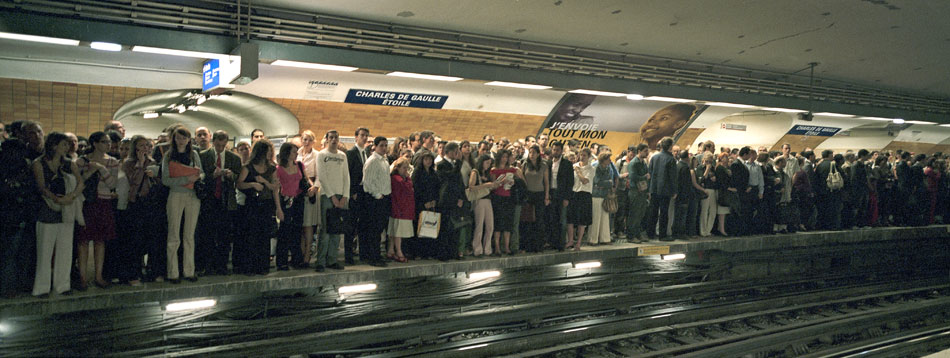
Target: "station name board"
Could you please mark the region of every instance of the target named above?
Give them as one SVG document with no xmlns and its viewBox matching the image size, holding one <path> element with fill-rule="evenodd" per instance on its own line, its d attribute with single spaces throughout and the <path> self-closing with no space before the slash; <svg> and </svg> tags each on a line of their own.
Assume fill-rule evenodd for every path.
<svg viewBox="0 0 950 358">
<path fill-rule="evenodd" d="M 787 134 L 794 135 L 817 136 L 824 136 L 828 137 L 833 136 L 841 130 L 841 128 L 833 127 L 828 127 L 809 125 L 796 125 L 789 130 Z"/>
<path fill-rule="evenodd" d="M 440 109 L 444 106 L 448 96 L 442 95 L 421 94 L 383 91 L 360 89 L 350 89 L 344 102 L 351 103 L 381 105 L 388 106 L 421 108 Z"/>
</svg>

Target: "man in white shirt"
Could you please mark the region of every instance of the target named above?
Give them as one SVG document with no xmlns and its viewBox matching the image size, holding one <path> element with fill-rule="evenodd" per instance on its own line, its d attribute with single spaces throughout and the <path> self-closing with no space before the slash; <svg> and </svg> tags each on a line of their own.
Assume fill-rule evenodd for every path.
<svg viewBox="0 0 950 358">
<path fill-rule="evenodd" d="M 376 267 L 385 267 L 386 263 L 382 259 L 380 251 L 381 234 L 385 231 L 391 211 L 390 202 L 391 187 L 390 170 L 386 156 L 388 148 L 388 142 L 385 136 L 377 136 L 373 141 L 374 146 L 372 154 L 364 165 L 362 176 L 362 187 L 365 194 L 361 198 L 359 245 L 359 252 L 360 260 Z"/>
<path fill-rule="evenodd" d="M 328 210 L 332 208 L 340 210 L 346 210 L 348 201 L 350 197 L 350 178 L 347 159 L 346 155 L 338 150 L 339 142 L 339 135 L 337 131 L 331 130 L 325 134 L 326 147 L 317 154 L 317 175 L 321 190 L 321 211 L 323 224 L 320 228 L 316 272 L 322 272 L 327 268 L 342 270 L 344 266 L 338 262 L 338 250 L 341 234 L 333 234 L 332 240 L 328 232 L 328 226 L 339 224 L 328 221 Z"/>
</svg>

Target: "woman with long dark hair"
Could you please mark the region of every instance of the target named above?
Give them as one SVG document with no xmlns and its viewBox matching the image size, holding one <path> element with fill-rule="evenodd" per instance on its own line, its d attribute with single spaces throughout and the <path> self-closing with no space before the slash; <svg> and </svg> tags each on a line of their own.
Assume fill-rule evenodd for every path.
<svg viewBox="0 0 950 358">
<path fill-rule="evenodd" d="M 37 255 L 33 291 L 33 296 L 48 296 L 51 289 L 60 294 L 68 294 L 70 290 L 70 271 L 72 260 L 73 232 L 76 221 L 82 222 L 81 211 L 78 207 L 81 203 L 77 198 L 82 192 L 82 183 L 71 173 L 80 173 L 75 163 L 65 158 L 71 145 L 66 135 L 59 132 L 51 132 L 45 139 L 44 152 L 42 156 L 34 160 L 32 167 L 37 186 L 47 206 L 40 211 L 48 215 L 39 215 L 36 225 Z"/>
<path fill-rule="evenodd" d="M 524 241 L 523 248 L 529 252 L 542 252 L 546 233 L 543 217 L 546 208 L 551 202 L 550 198 L 549 168 L 541 158 L 540 146 L 532 145 L 528 148 L 528 157 L 523 166 L 527 192 L 528 203 L 533 207 L 535 220 L 532 222 L 526 222 L 522 225 L 526 230 L 522 230 Z"/>
<path fill-rule="evenodd" d="M 280 223 L 277 236 L 276 256 L 275 263 L 278 269 L 285 271 L 289 269 L 287 262 L 288 253 L 291 257 L 290 265 L 296 268 L 308 268 L 307 257 L 303 255 L 299 241 L 303 225 L 304 203 L 306 199 L 306 189 L 311 187 L 309 182 L 303 175 L 304 169 L 302 163 L 296 161 L 298 148 L 290 142 L 285 142 L 281 146 L 277 156 L 278 164 L 276 175 L 280 183 L 280 200 L 276 215 Z"/>
<path fill-rule="evenodd" d="M 80 276 L 82 280 L 81 287 L 88 282 L 86 275 L 88 271 L 88 242 L 92 241 L 94 244 L 95 286 L 105 289 L 110 284 L 103 277 L 103 270 L 106 253 L 105 242 L 116 238 L 115 206 L 114 201 L 117 197 L 115 191 L 120 163 L 117 159 L 107 154 L 111 150 L 112 142 L 109 135 L 104 132 L 96 132 L 90 135 L 89 140 L 92 150 L 78 160 L 80 168 L 86 181 L 85 200 L 83 207 L 83 214 L 86 225 L 80 226 L 77 237 Z"/>
<path fill-rule="evenodd" d="M 472 243 L 473 247 L 473 256 L 492 255 L 492 238 L 494 231 L 494 221 L 493 210 L 490 196 L 487 195 L 476 199 L 473 204 L 474 212 L 474 231 Z M 475 191 L 485 189 L 493 190 L 499 185 L 491 181 L 491 168 L 493 164 L 492 158 L 488 154 L 483 154 L 477 160 L 474 167 L 469 174 L 468 186 L 469 190 Z"/>
<path fill-rule="evenodd" d="M 511 233 L 515 226 L 514 218 L 515 204 L 511 196 L 511 189 L 514 184 L 515 176 L 519 177 L 523 180 L 523 176 L 519 170 L 510 166 L 512 153 L 507 150 L 503 149 L 496 154 L 495 166 L 491 171 L 492 181 L 499 181 L 503 183 L 491 193 L 494 221 L 494 251 L 493 255 L 499 256 L 503 253 L 511 255 L 510 245 Z M 504 238 L 502 247 L 500 238 Z"/>
<path fill-rule="evenodd" d="M 409 173 L 409 159 L 399 158 L 394 162 L 391 172 L 391 210 L 388 227 L 387 256 L 395 261 L 406 263 L 407 259 L 402 251 L 402 239 L 412 237 L 414 233 L 413 221 L 415 217 L 415 200 L 412 183 Z"/>
<path fill-rule="evenodd" d="M 156 217 L 155 212 L 161 210 L 160 201 L 156 196 L 158 184 L 157 165 L 149 155 L 151 148 L 151 141 L 143 136 L 137 135 L 131 138 L 129 154 L 120 167 L 117 193 L 120 216 L 119 224 L 124 234 L 118 238 L 120 245 L 115 248 L 123 253 L 117 257 L 120 261 L 117 266 L 119 279 L 135 286 L 139 285 L 142 272 L 144 255 L 148 254 L 149 272 L 166 272 L 166 238 L 161 235 L 163 222 L 161 217 Z"/>
<path fill-rule="evenodd" d="M 434 156 L 431 152 L 423 152 L 422 156 L 418 159 L 411 175 L 411 180 L 413 184 L 415 203 L 415 217 L 417 221 L 422 210 L 434 211 L 439 197 L 440 181 L 435 171 Z M 435 256 L 435 240 L 422 238 L 412 238 L 407 241 L 407 251 L 409 251 L 410 259 L 418 257 L 425 258 L 430 258 Z M 414 222 L 414 227 L 418 227 L 418 223 Z"/>
<path fill-rule="evenodd" d="M 242 243 L 239 248 L 235 245 L 235 257 L 239 257 L 241 262 L 236 271 L 250 275 L 256 274 L 267 275 L 269 268 L 270 236 L 274 222 L 274 213 L 282 213 L 280 206 L 278 194 L 280 185 L 275 175 L 276 169 L 271 160 L 273 150 L 273 146 L 269 140 L 262 139 L 254 144 L 249 161 L 242 169 L 236 185 L 246 196 L 245 207 L 245 220 L 244 237 L 239 239 Z"/>
<path fill-rule="evenodd" d="M 193 282 L 197 280 L 194 263 L 194 239 L 196 226 L 200 208 L 200 202 L 196 195 L 194 187 L 196 182 L 203 178 L 203 172 L 199 155 L 192 147 L 191 134 L 185 127 L 179 127 L 172 132 L 170 146 L 164 156 L 161 168 L 162 183 L 169 188 L 169 193 L 166 208 L 168 224 L 166 258 L 169 281 L 175 284 L 180 283 L 178 260 L 178 247 L 183 247 L 182 269 L 185 279 Z"/>
</svg>

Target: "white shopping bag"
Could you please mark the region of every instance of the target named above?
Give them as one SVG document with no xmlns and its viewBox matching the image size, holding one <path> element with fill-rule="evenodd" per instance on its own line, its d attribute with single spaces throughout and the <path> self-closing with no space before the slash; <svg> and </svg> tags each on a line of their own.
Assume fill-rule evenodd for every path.
<svg viewBox="0 0 950 358">
<path fill-rule="evenodd" d="M 439 233 L 441 220 L 441 214 L 433 211 L 422 211 L 419 216 L 417 232 L 417 237 L 424 238 L 437 238 Z"/>
</svg>

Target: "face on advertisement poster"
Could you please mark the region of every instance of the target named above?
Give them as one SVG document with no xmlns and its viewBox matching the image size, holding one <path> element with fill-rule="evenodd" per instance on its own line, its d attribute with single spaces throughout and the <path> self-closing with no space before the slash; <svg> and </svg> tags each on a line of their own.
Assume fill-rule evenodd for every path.
<svg viewBox="0 0 950 358">
<path fill-rule="evenodd" d="M 580 142 L 580 147 L 590 147 L 594 144 L 606 145 L 618 151 L 632 144 L 646 143 L 654 150 L 658 141 L 665 136 L 672 136 L 685 127 L 696 111 L 696 105 L 680 103 L 672 104 L 650 101 L 631 101 L 624 98 L 620 98 L 568 93 L 558 106 L 554 109 L 546 122 L 542 133 L 550 136 L 551 140 L 564 141 L 575 139 Z"/>
</svg>

